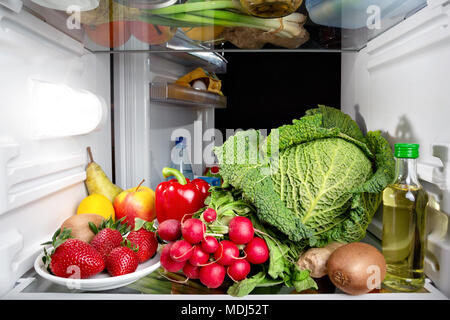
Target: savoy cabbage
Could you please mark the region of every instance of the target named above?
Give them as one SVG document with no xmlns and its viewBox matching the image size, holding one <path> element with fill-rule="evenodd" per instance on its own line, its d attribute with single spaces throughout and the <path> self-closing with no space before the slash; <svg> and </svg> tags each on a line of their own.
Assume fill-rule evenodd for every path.
<svg viewBox="0 0 450 320">
<path fill-rule="evenodd" d="M 323 246 L 332 241 L 347 242 L 360 241 L 365 235 L 366 229 L 381 202 L 381 192 L 394 177 L 394 168 L 395 164 L 390 145 L 382 136 L 380 132 L 370 132 L 365 136 L 351 117 L 334 108 L 319 106 L 319 108 L 310 110 L 300 119 L 274 130 L 265 138 L 258 130 L 240 131 L 230 138 L 220 147 L 214 149 L 219 161 L 221 174 L 225 182 L 242 191 L 244 197 L 254 205 L 259 219 L 264 223 L 274 227 L 292 241 L 315 247 Z"/>
</svg>

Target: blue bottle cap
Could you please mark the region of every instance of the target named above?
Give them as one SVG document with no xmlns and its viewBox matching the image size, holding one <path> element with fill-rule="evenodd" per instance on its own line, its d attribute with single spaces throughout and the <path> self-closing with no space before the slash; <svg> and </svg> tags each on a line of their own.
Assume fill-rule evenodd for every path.
<svg viewBox="0 0 450 320">
<path fill-rule="evenodd" d="M 176 145 L 183 142 L 184 141 L 184 137 L 177 137 L 175 140 L 175 145 Z"/>
</svg>

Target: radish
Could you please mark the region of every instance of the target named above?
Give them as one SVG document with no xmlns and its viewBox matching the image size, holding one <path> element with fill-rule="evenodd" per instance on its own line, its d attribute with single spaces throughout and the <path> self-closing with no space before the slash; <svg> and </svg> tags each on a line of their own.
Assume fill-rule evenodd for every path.
<svg viewBox="0 0 450 320">
<path fill-rule="evenodd" d="M 240 281 L 246 278 L 249 273 L 251 269 L 250 263 L 247 260 L 243 259 L 238 259 L 240 260 L 235 260 L 229 267 L 228 265 L 227 272 L 228 276 L 235 282 Z"/>
<path fill-rule="evenodd" d="M 181 236 L 181 224 L 178 220 L 174 219 L 170 219 L 163 221 L 158 227 L 157 233 L 162 240 L 169 241 L 173 241 L 178 240 Z"/>
<path fill-rule="evenodd" d="M 201 242 L 201 247 L 204 252 L 209 253 L 214 253 L 219 248 L 219 244 L 216 238 L 212 236 L 206 236 Z"/>
<path fill-rule="evenodd" d="M 245 244 L 249 242 L 253 239 L 254 235 L 254 229 L 251 220 L 245 217 L 237 216 L 230 220 L 229 227 L 229 236 L 230 240 L 237 244 Z"/>
<path fill-rule="evenodd" d="M 198 245 L 194 245 L 194 248 L 192 254 L 189 259 L 189 263 L 190 263 L 194 266 L 201 266 L 207 263 L 209 259 L 209 254 L 205 253 L 201 248 L 202 247 Z"/>
<path fill-rule="evenodd" d="M 175 242 L 174 242 L 170 249 L 170 256 L 174 261 L 181 262 L 188 261 L 191 256 L 193 252 L 193 248 L 191 244 L 185 240 L 179 240 Z"/>
<path fill-rule="evenodd" d="M 207 208 L 203 213 L 203 218 L 206 222 L 210 223 L 216 220 L 217 218 L 217 213 L 214 209 L 210 208 Z"/>
<path fill-rule="evenodd" d="M 228 240 L 224 240 L 219 243 L 219 247 L 214 254 L 214 257 L 217 262 L 222 265 L 227 266 L 233 263 L 239 256 L 239 248 L 232 242 Z"/>
<path fill-rule="evenodd" d="M 187 262 L 178 262 L 173 260 L 170 256 L 170 250 L 173 244 L 174 243 L 167 243 L 163 248 L 161 252 L 160 261 L 162 267 L 166 270 L 170 272 L 177 272 L 181 270 Z"/>
<path fill-rule="evenodd" d="M 200 268 L 199 277 L 200 280 L 202 284 L 209 288 L 217 288 L 222 285 L 223 281 L 224 281 L 226 272 L 225 267 L 217 263 L 212 263 L 212 264 L 204 266 Z"/>
<path fill-rule="evenodd" d="M 193 244 L 199 243 L 204 237 L 204 235 L 206 231 L 206 226 L 201 220 L 194 218 L 190 218 L 183 223 L 181 229 L 183 238 L 190 243 Z"/>
<path fill-rule="evenodd" d="M 266 243 L 263 239 L 258 237 L 254 237 L 246 246 L 244 250 L 247 256 L 247 258 L 246 258 L 250 263 L 255 264 L 260 264 L 266 262 L 269 257 L 269 250 Z"/>
<path fill-rule="evenodd" d="M 194 266 L 191 263 L 187 262 L 183 268 L 183 272 L 187 278 L 192 279 L 199 279 L 199 277 L 200 267 Z"/>
</svg>

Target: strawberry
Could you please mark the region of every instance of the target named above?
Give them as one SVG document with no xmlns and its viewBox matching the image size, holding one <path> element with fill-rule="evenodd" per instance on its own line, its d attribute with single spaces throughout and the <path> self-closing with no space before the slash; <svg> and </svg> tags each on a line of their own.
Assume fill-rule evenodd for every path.
<svg viewBox="0 0 450 320">
<path fill-rule="evenodd" d="M 123 239 L 123 234 L 129 231 L 126 225 L 122 224 L 121 223 L 123 219 L 118 220 L 114 223 L 111 217 L 110 219 L 104 221 L 100 224 L 98 228 L 93 223 L 89 223 L 90 228 L 94 232 L 95 236 L 90 243 L 101 255 L 105 262 L 107 257 L 114 248 L 121 246 Z"/>
<path fill-rule="evenodd" d="M 156 252 L 158 247 L 158 242 L 155 233 L 147 230 L 143 228 L 131 231 L 126 239 L 135 244 L 138 248 L 137 254 L 139 263 L 143 263 L 153 257 Z"/>
<path fill-rule="evenodd" d="M 130 242 L 124 241 L 127 242 L 127 246 L 116 247 L 111 251 L 106 260 L 106 268 L 108 272 L 111 276 L 118 276 L 128 274 L 133 272 L 137 269 L 139 262 L 136 252 L 137 248 L 136 247 L 132 247 Z"/>
<path fill-rule="evenodd" d="M 53 241 L 44 244 L 53 244 L 53 250 L 50 256 L 44 248 L 45 255 L 43 260 L 50 272 L 57 276 L 65 278 L 74 278 L 83 279 L 88 278 L 104 270 L 105 266 L 105 263 L 101 256 L 90 244 L 78 239 L 71 238 L 70 233 L 70 229 L 65 229 L 61 232 L 60 228 L 53 237 Z"/>
<path fill-rule="evenodd" d="M 114 230 L 109 228 L 99 231 L 94 237 L 90 243 L 95 249 L 99 252 L 105 262 L 107 257 L 113 249 L 120 246 L 123 239 L 121 234 L 118 230 Z"/>
</svg>

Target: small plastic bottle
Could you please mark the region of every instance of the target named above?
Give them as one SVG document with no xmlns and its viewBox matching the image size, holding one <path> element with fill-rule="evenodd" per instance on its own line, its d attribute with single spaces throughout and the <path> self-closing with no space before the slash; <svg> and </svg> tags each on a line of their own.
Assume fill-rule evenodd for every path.
<svg viewBox="0 0 450 320">
<path fill-rule="evenodd" d="M 174 168 L 178 170 L 188 179 L 193 180 L 194 176 L 191 164 L 189 160 L 188 154 L 186 148 L 186 139 L 183 137 L 177 137 L 175 141 L 175 145 L 172 151 L 171 156 L 171 163 L 170 167 Z"/>
<path fill-rule="evenodd" d="M 395 144 L 396 180 L 383 191 L 383 224 L 382 249 L 387 265 L 387 271 L 383 286 L 394 291 L 404 291 L 409 292 L 416 291 L 422 288 L 425 282 L 424 267 L 424 260 L 426 241 L 426 208 L 428 201 L 428 197 L 417 177 L 417 159 L 419 155 L 419 144 Z"/>
</svg>

